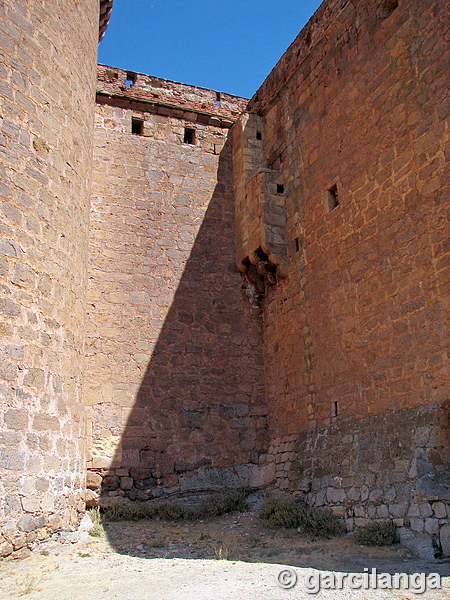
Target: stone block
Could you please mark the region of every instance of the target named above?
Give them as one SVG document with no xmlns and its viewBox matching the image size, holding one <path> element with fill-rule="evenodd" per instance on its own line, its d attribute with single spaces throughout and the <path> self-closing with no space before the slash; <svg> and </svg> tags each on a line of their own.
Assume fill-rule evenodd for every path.
<svg viewBox="0 0 450 600">
<path fill-rule="evenodd" d="M 91 490 L 94 490 L 99 489 L 102 483 L 102 476 L 98 473 L 92 471 L 88 471 L 86 477 L 86 487 Z"/>
<path fill-rule="evenodd" d="M 408 510 L 407 515 L 409 517 L 421 517 L 420 507 L 419 506 L 415 504 L 411 504 Z"/>
<path fill-rule="evenodd" d="M 430 536 L 425 534 L 415 532 L 405 527 L 403 527 L 398 530 L 400 544 L 411 550 L 422 559 L 431 560 L 435 558 L 437 551 Z"/>
<path fill-rule="evenodd" d="M 432 504 L 432 508 L 434 513 L 435 518 L 440 519 L 444 519 L 447 517 L 447 513 L 446 506 L 443 502 L 436 502 Z"/>
<path fill-rule="evenodd" d="M 120 480 L 120 488 L 123 490 L 131 490 L 133 487 L 133 478 L 129 477 L 121 477 Z"/>
<path fill-rule="evenodd" d="M 23 384 L 26 387 L 30 387 L 39 390 L 43 390 L 45 383 L 45 377 L 44 373 L 42 369 L 34 368 L 30 368 L 24 377 Z"/>
<path fill-rule="evenodd" d="M 345 490 L 331 487 L 328 488 L 327 489 L 327 499 L 328 503 L 336 504 L 340 504 L 344 502 L 346 496 L 345 495 Z"/>
<path fill-rule="evenodd" d="M 258 488 L 262 488 L 266 487 L 274 482 L 275 478 L 275 470 L 272 464 L 262 466 L 254 467 L 250 470 L 249 485 L 252 489 Z"/>
<path fill-rule="evenodd" d="M 85 494 L 85 498 L 86 508 L 91 508 L 98 507 L 99 505 L 99 495 L 94 491 L 90 489 L 87 489 Z"/>
<path fill-rule="evenodd" d="M 25 497 L 21 499 L 22 507 L 25 512 L 32 513 L 37 512 L 40 508 L 40 500 L 38 496 L 34 496 L 30 497 Z"/>
<path fill-rule="evenodd" d="M 353 518 L 349 518 L 345 520 L 346 528 L 347 532 L 353 532 L 355 527 L 354 520 Z"/>
<path fill-rule="evenodd" d="M 11 429 L 19 430 L 23 430 L 27 427 L 28 423 L 28 415 L 26 410 L 22 409 L 7 409 L 4 414 L 4 420 L 7 427 Z"/>
<path fill-rule="evenodd" d="M 109 475 L 111 476 L 106 476 L 103 478 L 102 485 L 102 489 L 109 491 L 115 490 L 118 488 L 119 484 L 119 478 L 116 476 Z"/>
<path fill-rule="evenodd" d="M 90 532 L 94 525 L 89 515 L 85 513 L 78 527 L 78 531 L 81 532 Z"/>
<path fill-rule="evenodd" d="M 370 493 L 369 497 L 369 501 L 372 502 L 377 503 L 381 501 L 383 497 L 383 491 L 381 490 L 374 490 Z"/>
<path fill-rule="evenodd" d="M 425 521 L 425 531 L 430 535 L 437 535 L 439 532 L 439 523 L 438 519 L 430 518 L 426 518 Z"/>
<path fill-rule="evenodd" d="M 332 514 L 336 517 L 336 518 L 345 519 L 347 515 L 347 512 L 345 506 L 332 506 L 331 509 Z"/>
<path fill-rule="evenodd" d="M 4 539 L 0 537 L 0 557 L 4 558 L 8 556 L 12 553 L 14 549 L 12 544 Z"/>
<path fill-rule="evenodd" d="M 428 518 L 432 516 L 433 515 L 433 511 L 430 504 L 428 503 L 421 503 L 419 506 L 420 513 L 423 518 Z"/>
<path fill-rule="evenodd" d="M 3 359 L 0 359 L 0 379 L 3 379 L 7 381 L 13 381 L 17 378 L 18 374 L 18 366 L 15 364 L 7 361 Z"/>
<path fill-rule="evenodd" d="M 389 511 L 388 506 L 384 505 L 380 505 L 377 510 L 377 514 L 378 518 L 383 519 L 388 519 L 389 517 Z"/>
<path fill-rule="evenodd" d="M 11 541 L 14 549 L 15 551 L 20 549 L 24 547 L 27 541 L 26 535 L 27 534 L 23 533 L 14 536 Z M 1 557 L 1 552 L 0 555 Z"/>
<path fill-rule="evenodd" d="M 389 513 L 395 518 L 401 518 L 405 516 L 407 511 L 407 505 L 403 504 L 390 504 L 389 507 Z"/>
<path fill-rule="evenodd" d="M 150 469 L 131 469 L 130 472 L 130 476 L 132 479 L 141 480 L 149 478 L 153 475 L 153 471 Z"/>
<path fill-rule="evenodd" d="M 371 522 L 370 521 L 368 518 L 356 517 L 358 518 L 354 518 L 354 524 L 355 528 L 363 527 L 364 526 Z"/>
<path fill-rule="evenodd" d="M 16 450 L 11 448 L 0 448 L 0 468 L 16 471 L 20 471 L 24 469 L 25 461 L 25 454 Z"/>
<path fill-rule="evenodd" d="M 137 480 L 137 479 L 131 481 L 134 481 L 134 487 L 139 490 L 147 490 L 156 486 L 157 485 L 156 480 L 154 477 L 149 477 L 151 478 Z M 132 479 L 130 478 L 121 478 L 124 479 Z M 124 489 L 126 488 L 121 488 Z M 130 489 L 132 488 L 127 488 Z"/>
<path fill-rule="evenodd" d="M 450 525 L 447 524 L 440 528 L 439 539 L 442 551 L 443 556 L 448 557 L 450 556 Z"/>
<path fill-rule="evenodd" d="M 18 525 L 19 530 L 23 531 L 28 533 L 34 531 L 37 527 L 35 519 L 30 515 L 26 514 L 24 514 L 18 521 L 17 525 Z"/>
</svg>

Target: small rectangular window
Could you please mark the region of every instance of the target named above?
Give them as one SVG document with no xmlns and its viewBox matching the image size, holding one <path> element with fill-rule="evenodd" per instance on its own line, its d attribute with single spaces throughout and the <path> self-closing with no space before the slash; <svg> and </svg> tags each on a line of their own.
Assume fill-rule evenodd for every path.
<svg viewBox="0 0 450 600">
<path fill-rule="evenodd" d="M 216 107 L 221 107 L 221 96 L 220 92 L 216 92 Z"/>
<path fill-rule="evenodd" d="M 381 7 L 381 17 L 383 18 L 387 18 L 393 13 L 396 8 L 398 8 L 398 0 L 384 0 Z"/>
<path fill-rule="evenodd" d="M 337 417 L 339 414 L 339 408 L 338 403 L 337 401 L 333 401 L 331 404 L 331 416 L 333 417 Z"/>
<path fill-rule="evenodd" d="M 127 71 L 126 80 L 126 89 L 128 89 L 134 84 L 136 80 L 136 76 L 134 73 L 128 72 Z"/>
<path fill-rule="evenodd" d="M 277 194 L 279 195 L 283 195 L 284 193 L 284 185 L 282 184 L 277 184 Z"/>
<path fill-rule="evenodd" d="M 256 139 L 260 141 L 261 139 L 262 141 L 262 133 L 259 131 L 257 131 L 256 134 Z"/>
<path fill-rule="evenodd" d="M 294 241 L 295 252 L 299 252 L 301 244 L 300 243 L 300 239 L 298 236 Z"/>
<path fill-rule="evenodd" d="M 139 119 L 135 118 L 132 118 L 132 134 L 137 135 L 143 135 L 143 121 Z"/>
<path fill-rule="evenodd" d="M 186 127 L 185 129 L 184 136 L 184 143 L 187 144 L 195 144 L 195 129 Z"/>
<path fill-rule="evenodd" d="M 332 211 L 339 206 L 339 199 L 338 195 L 337 184 L 335 184 L 327 191 L 328 211 L 330 212 Z"/>
</svg>

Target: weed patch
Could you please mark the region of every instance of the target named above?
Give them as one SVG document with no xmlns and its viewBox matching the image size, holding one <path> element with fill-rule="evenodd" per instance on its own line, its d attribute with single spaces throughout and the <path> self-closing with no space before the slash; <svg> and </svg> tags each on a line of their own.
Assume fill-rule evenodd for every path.
<svg viewBox="0 0 450 600">
<path fill-rule="evenodd" d="M 195 515 L 199 518 L 214 516 L 219 516 L 234 512 L 242 512 L 246 510 L 247 506 L 246 499 L 251 490 L 242 488 L 222 493 L 217 493 L 206 498 L 201 501 Z"/>
<path fill-rule="evenodd" d="M 397 527 L 393 521 L 380 521 L 370 523 L 356 530 L 354 537 L 355 541 L 359 544 L 367 546 L 388 546 L 396 543 L 397 535 Z"/>
<path fill-rule="evenodd" d="M 156 517 L 158 513 L 156 506 L 137 502 L 126 505 L 113 505 L 104 509 L 103 514 L 104 518 L 109 521 L 138 521 L 142 519 L 152 519 Z"/>
<path fill-rule="evenodd" d="M 127 505 L 113 505 L 103 509 L 103 517 L 109 521 L 136 521 L 144 519 L 149 520 L 156 518 L 164 520 L 176 522 L 185 520 L 188 521 L 214 516 L 218 516 L 237 511 L 243 511 L 247 508 L 246 499 L 251 490 L 247 489 L 237 489 L 222 493 L 214 494 L 203 499 L 196 510 L 186 509 L 176 502 L 167 500 L 154 503 L 135 502 Z M 94 517 L 100 517 L 100 513 Z"/>
<path fill-rule="evenodd" d="M 329 511 L 306 506 L 292 499 L 286 498 L 269 497 L 264 503 L 259 513 L 259 517 L 267 522 L 270 527 L 277 528 L 296 528 L 301 532 L 316 537 L 320 537 L 329 538 L 343 534 L 343 528 L 339 522 Z"/>
<path fill-rule="evenodd" d="M 228 560 L 229 554 L 229 549 L 221 545 L 221 546 L 214 548 L 215 558 L 218 560 Z"/>
<path fill-rule="evenodd" d="M 171 501 L 164 501 L 157 504 L 155 508 L 158 517 L 163 520 L 172 521 L 190 520 L 193 516 L 191 512 L 185 509 L 175 502 Z"/>
<path fill-rule="evenodd" d="M 93 537 L 101 537 L 104 532 L 102 521 L 102 517 L 99 508 L 92 508 L 87 511 L 87 515 L 88 514 L 94 526 L 90 529 L 89 535 Z"/>
</svg>

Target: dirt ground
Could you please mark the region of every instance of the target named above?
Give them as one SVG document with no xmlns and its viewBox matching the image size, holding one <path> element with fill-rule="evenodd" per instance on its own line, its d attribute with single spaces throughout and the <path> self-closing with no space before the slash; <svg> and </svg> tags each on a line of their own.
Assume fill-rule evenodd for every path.
<svg viewBox="0 0 450 600">
<path fill-rule="evenodd" d="M 64 544 L 52 541 L 44 543 L 34 552 L 20 560 L 0 563 L 0 600 L 26 598 L 33 600 L 102 600 L 106 599 L 137 600 L 209 600 L 234 599 L 279 600 L 285 598 L 356 599 L 363 600 L 424 598 L 428 600 L 450 599 L 450 560 L 428 562 L 416 558 L 402 547 L 370 548 L 357 546 L 350 535 L 330 540 L 313 540 L 303 537 L 294 530 L 270 530 L 251 512 L 198 522 L 171 523 L 159 520 L 131 522 L 104 523 L 104 532 L 82 544 Z M 351 590 L 346 584 L 342 590 L 323 589 L 316 596 L 306 592 L 305 576 L 312 573 L 363 573 L 365 569 L 377 568 L 378 573 L 439 573 L 442 577 L 443 588 L 418 595 L 409 590 Z M 298 576 L 297 585 L 291 589 L 281 589 L 277 583 L 278 573 L 288 565 Z"/>
</svg>

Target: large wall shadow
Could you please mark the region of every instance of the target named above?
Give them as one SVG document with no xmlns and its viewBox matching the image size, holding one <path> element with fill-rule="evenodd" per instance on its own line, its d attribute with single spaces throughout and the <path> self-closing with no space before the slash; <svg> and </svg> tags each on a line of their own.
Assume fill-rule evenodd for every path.
<svg viewBox="0 0 450 600">
<path fill-rule="evenodd" d="M 205 492 L 259 484 L 260 457 L 268 448 L 267 417 L 264 396 L 262 345 L 262 325 L 260 311 L 235 266 L 234 237 L 234 207 L 230 147 L 228 141 L 220 156 L 215 189 L 166 317 L 138 392 L 135 403 L 122 434 L 120 447 L 109 470 L 103 471 L 102 502 L 108 504 L 132 500 L 144 501 L 165 497 L 191 497 Z M 140 287 L 139 291 L 155 292 Z"/>
</svg>

